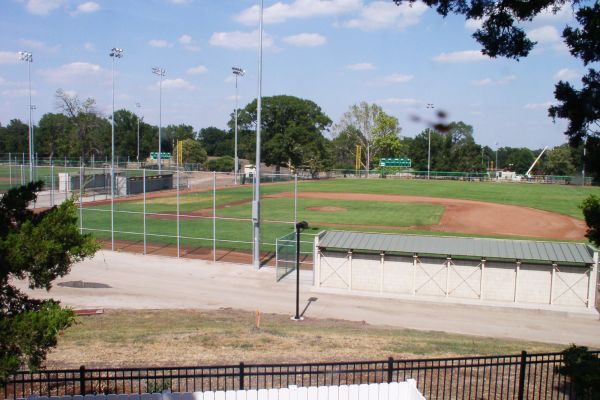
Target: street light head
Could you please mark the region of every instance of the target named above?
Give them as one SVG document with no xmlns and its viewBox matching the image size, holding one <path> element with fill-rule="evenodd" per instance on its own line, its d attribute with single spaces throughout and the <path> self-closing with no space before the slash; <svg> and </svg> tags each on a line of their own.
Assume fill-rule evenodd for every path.
<svg viewBox="0 0 600 400">
<path fill-rule="evenodd" d="M 141 106 L 142 105 L 138 102 L 135 103 L 135 104 L 137 108 L 140 108 Z"/>
<path fill-rule="evenodd" d="M 307 229 L 309 226 L 307 222 L 305 221 L 301 221 L 296 223 L 296 229 Z"/>
<path fill-rule="evenodd" d="M 123 57 L 123 49 L 117 48 L 112 48 L 111 50 L 110 57 L 120 58 Z"/>
<path fill-rule="evenodd" d="M 237 76 L 241 77 L 245 75 L 245 70 L 241 68 L 237 67 L 232 67 L 233 74 Z"/>
<path fill-rule="evenodd" d="M 32 57 L 32 53 L 23 51 L 19 51 L 18 53 L 20 57 L 20 60 L 28 62 L 32 62 L 33 61 Z"/>
<path fill-rule="evenodd" d="M 165 69 L 158 67 L 153 67 L 152 69 L 152 73 L 158 76 L 164 77 L 166 74 L 166 73 Z"/>
<path fill-rule="evenodd" d="M 435 108 L 433 107 L 435 106 L 431 103 L 427 103 L 426 108 L 431 109 Z"/>
</svg>

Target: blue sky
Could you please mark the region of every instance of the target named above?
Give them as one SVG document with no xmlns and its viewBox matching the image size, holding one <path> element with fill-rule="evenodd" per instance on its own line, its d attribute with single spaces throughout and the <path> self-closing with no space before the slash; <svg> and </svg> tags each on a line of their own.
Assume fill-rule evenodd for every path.
<svg viewBox="0 0 600 400">
<path fill-rule="evenodd" d="M 526 29 L 538 44 L 530 56 L 519 61 L 487 58 L 480 54 L 478 45 L 471 37 L 475 25 L 459 17 L 442 18 L 422 4 L 395 6 L 391 0 L 265 0 L 263 75 L 263 96 L 286 94 L 314 100 L 335 123 L 352 104 L 362 101 L 380 104 L 386 111 L 399 119 L 403 135 L 413 136 L 425 128 L 424 122 L 413 122 L 411 115 L 432 120 L 434 111 L 445 110 L 451 120 L 461 120 L 473 126 L 476 141 L 487 145 L 541 147 L 564 143 L 564 122 L 553 123 L 545 111 L 553 101 L 554 84 L 561 78 L 577 84 L 585 69 L 570 54 L 560 39 L 560 32 L 573 18 L 568 7 L 555 15 L 547 13 L 527 24 Z M 34 55 L 31 70 L 35 122 L 46 112 L 57 112 L 54 94 L 59 88 L 84 98 L 91 97 L 97 100 L 97 109 L 105 116 L 111 112 L 111 59 L 108 55 L 112 47 L 124 48 L 124 57 L 116 61 L 115 106 L 137 112 L 136 103 L 142 104 L 139 112 L 148 123 L 158 124 L 159 104 L 158 77 L 151 73 L 152 66 L 166 69 L 163 85 L 163 124 L 186 123 L 197 129 L 209 126 L 224 128 L 234 107 L 235 90 L 230 67 L 239 66 L 248 71 L 239 84 L 239 100 L 242 107 L 257 96 L 258 38 L 258 0 L 2 0 L 0 7 L 0 124 L 5 125 L 13 118 L 28 119 L 27 63 L 18 59 L 17 51 L 29 51 Z M 435 110 L 426 109 L 426 103 L 434 103 Z"/>
</svg>

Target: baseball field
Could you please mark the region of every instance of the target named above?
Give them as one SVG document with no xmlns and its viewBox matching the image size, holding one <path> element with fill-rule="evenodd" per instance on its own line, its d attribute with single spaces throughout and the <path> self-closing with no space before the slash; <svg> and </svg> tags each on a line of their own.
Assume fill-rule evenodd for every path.
<svg viewBox="0 0 600 400">
<path fill-rule="evenodd" d="M 600 195 L 600 188 L 588 187 L 516 183 L 374 179 L 330 179 L 298 182 L 297 219 L 309 222 L 308 234 L 315 234 L 326 229 L 378 232 L 538 239 L 565 241 L 583 241 L 586 228 L 579 205 L 588 194 Z M 178 240 L 182 255 L 201 256 L 211 252 L 214 244 L 222 254 L 245 253 L 251 249 L 252 237 L 252 188 L 249 184 L 236 187 L 221 187 L 214 193 L 210 188 L 182 191 L 178 198 L 175 192 L 154 193 L 144 202 L 140 197 L 118 200 L 115 204 L 114 237 L 118 248 L 128 248 L 134 251 L 141 249 L 145 231 L 149 252 L 173 252 Z M 266 254 L 274 251 L 276 238 L 292 232 L 294 217 L 294 183 L 267 184 L 261 187 L 261 249 Z M 84 228 L 102 240 L 108 240 L 111 236 L 110 203 L 106 201 L 85 204 L 82 213 Z M 305 243 L 305 250 L 310 250 L 310 243 Z"/>
</svg>

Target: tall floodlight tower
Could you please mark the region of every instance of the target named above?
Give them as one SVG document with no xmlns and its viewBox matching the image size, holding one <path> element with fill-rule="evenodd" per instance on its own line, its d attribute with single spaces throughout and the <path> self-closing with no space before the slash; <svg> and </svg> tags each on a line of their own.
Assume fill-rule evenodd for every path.
<svg viewBox="0 0 600 400">
<path fill-rule="evenodd" d="M 234 118 L 235 122 L 234 133 L 235 131 L 234 140 L 234 180 L 235 184 L 238 184 L 238 163 L 239 165 L 238 156 L 238 78 L 244 76 L 246 71 L 241 68 L 237 67 L 232 67 L 232 70 L 235 77 L 235 113 Z"/>
<path fill-rule="evenodd" d="M 140 117 L 139 117 L 141 105 L 138 101 L 136 104 L 137 110 L 138 108 L 137 123 L 137 151 L 136 160 L 139 164 L 140 143 Z"/>
<path fill-rule="evenodd" d="M 262 99 L 262 66 L 263 34 L 263 0 L 260 0 L 259 17 L 259 51 L 258 74 L 257 118 L 256 133 L 256 155 L 255 166 L 254 199 L 252 211 L 254 243 L 253 248 L 253 266 L 256 270 L 260 268 L 260 174 L 261 152 L 261 121 Z"/>
<path fill-rule="evenodd" d="M 162 162 L 161 157 L 161 151 L 162 129 L 162 84 L 163 78 L 166 74 L 165 69 L 158 67 L 154 67 L 151 72 L 159 77 L 159 129 L 158 152 L 157 163 L 159 174 L 161 171 L 161 166 Z"/>
<path fill-rule="evenodd" d="M 29 165 L 30 173 L 29 177 L 31 182 L 33 179 L 33 171 L 32 148 L 33 142 L 32 133 L 32 100 L 31 77 L 31 64 L 33 61 L 32 53 L 23 51 L 19 51 L 20 60 L 27 62 L 28 66 L 29 97 L 29 122 L 28 143 Z"/>
<path fill-rule="evenodd" d="M 114 208 L 115 186 L 115 176 L 114 171 L 115 167 L 114 163 L 115 159 L 115 86 L 115 59 L 123 57 L 123 49 L 117 48 L 112 48 L 109 55 L 112 60 L 112 107 L 111 130 L 111 248 L 114 252 Z"/>
<path fill-rule="evenodd" d="M 428 129 L 428 154 L 427 173 L 427 179 L 430 179 L 431 158 L 431 129 Z M 433 103 L 428 103 L 426 106 L 427 109 L 433 109 L 434 107 Z"/>
</svg>

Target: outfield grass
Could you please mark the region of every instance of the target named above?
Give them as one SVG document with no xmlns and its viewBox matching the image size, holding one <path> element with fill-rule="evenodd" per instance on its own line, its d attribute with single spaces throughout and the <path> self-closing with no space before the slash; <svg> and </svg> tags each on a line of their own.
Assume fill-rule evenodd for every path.
<svg viewBox="0 0 600 400">
<path fill-rule="evenodd" d="M 485 182 L 476 182 L 428 180 L 358 179 L 337 179 L 318 181 L 304 181 L 299 184 L 299 192 L 346 192 L 411 195 L 474 200 L 529 207 L 568 215 L 579 219 L 583 219 L 581 211 L 578 207 L 584 198 L 591 194 L 600 195 L 600 187 L 586 187 L 567 185 Z"/>
</svg>

